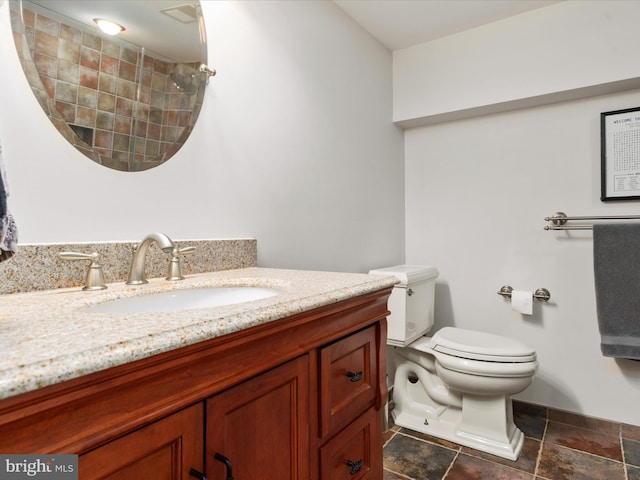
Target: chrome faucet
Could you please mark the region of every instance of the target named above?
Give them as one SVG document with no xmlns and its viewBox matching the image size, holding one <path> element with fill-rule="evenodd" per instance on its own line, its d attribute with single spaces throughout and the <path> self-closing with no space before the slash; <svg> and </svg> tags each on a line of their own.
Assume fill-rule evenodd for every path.
<svg viewBox="0 0 640 480">
<path fill-rule="evenodd" d="M 151 244 L 155 242 L 164 253 L 172 253 L 174 249 L 174 245 L 171 239 L 165 234 L 157 232 L 158 233 L 152 233 L 146 236 L 134 252 L 132 261 L 126 285 L 137 285 L 149 283 L 148 282 L 145 275 L 145 259 L 147 251 Z"/>
</svg>

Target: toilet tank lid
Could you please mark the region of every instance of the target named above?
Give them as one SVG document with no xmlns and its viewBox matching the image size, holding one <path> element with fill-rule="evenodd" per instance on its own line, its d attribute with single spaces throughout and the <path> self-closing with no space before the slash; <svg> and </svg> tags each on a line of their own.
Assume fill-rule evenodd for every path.
<svg viewBox="0 0 640 480">
<path fill-rule="evenodd" d="M 535 357 L 535 350 L 519 340 L 487 333 L 451 327 L 443 327 L 431 339 L 431 346 L 434 350 L 467 358 L 485 359 L 492 356 L 493 361 L 506 361 L 515 362 L 532 361 Z"/>
<path fill-rule="evenodd" d="M 393 276 L 397 277 L 400 281 L 400 286 L 414 285 L 420 283 L 436 278 L 439 273 L 437 268 L 430 266 L 408 265 L 397 265 L 395 266 L 371 270 L 368 272 L 371 274 Z"/>
</svg>

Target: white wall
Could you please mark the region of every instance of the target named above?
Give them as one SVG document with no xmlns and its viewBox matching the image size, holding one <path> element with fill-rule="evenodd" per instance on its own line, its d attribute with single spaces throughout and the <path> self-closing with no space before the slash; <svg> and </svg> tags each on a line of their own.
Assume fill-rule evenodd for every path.
<svg viewBox="0 0 640 480">
<path fill-rule="evenodd" d="M 123 173 L 95 165 L 66 143 L 42 113 L 24 80 L 11 37 L 6 0 L 0 0 L 2 15 L 0 19 L 0 131 L 11 188 L 10 206 L 17 220 L 22 243 L 138 240 L 151 231 L 163 231 L 176 239 L 253 237 L 258 240 L 258 262 L 262 266 L 366 272 L 371 267 L 402 261 L 404 254 L 403 142 L 401 131 L 391 123 L 391 54 L 355 24 L 333 2 L 244 2 L 202 1 L 209 44 L 209 62 L 219 73 L 211 79 L 197 126 L 184 147 L 168 163 L 147 172 Z"/>
<path fill-rule="evenodd" d="M 638 202 L 600 202 L 600 112 L 640 106 L 640 90 L 634 90 L 413 128 L 405 132 L 406 211 L 407 263 L 434 265 L 441 271 L 436 290 L 436 326 L 450 325 L 512 336 L 530 344 L 538 353 L 540 367 L 531 387 L 518 397 L 526 400 L 575 412 L 639 425 L 640 363 L 603 357 L 600 350 L 594 291 L 591 232 L 553 232 L 544 230 L 544 218 L 559 210 L 571 215 L 638 214 Z M 549 289 L 553 300 L 548 304 L 536 303 L 533 317 L 512 312 L 510 304 L 495 293 L 505 284 L 521 290 Z M 544 38 L 544 25 L 555 24 L 554 7 L 538 10 L 540 38 Z M 467 33 L 470 43 L 474 33 L 483 37 L 505 30 L 502 24 Z M 530 80 L 531 86 L 561 72 L 540 69 Z M 583 37 L 587 34 L 576 24 L 565 35 Z M 608 19 L 613 22 L 627 8 L 616 5 Z M 474 49 L 458 51 L 456 61 L 462 65 L 465 55 L 475 55 Z M 540 50 L 527 52 L 531 57 L 549 54 L 543 41 Z M 499 77 L 510 65 L 505 62 L 490 73 Z M 574 54 L 579 58 L 588 54 L 591 44 L 586 44 Z M 601 49 L 619 47 L 616 36 Z M 532 88 L 513 97 L 525 98 L 536 89 Z M 429 59 L 421 56 L 419 60 L 428 69 Z M 640 20 L 640 9 L 634 15 L 635 24 Z M 487 52 L 488 57 L 503 53 Z M 627 26 L 627 18 L 619 27 Z"/>
<path fill-rule="evenodd" d="M 406 126 L 459 118 L 464 115 L 477 115 L 566 99 L 583 97 L 590 94 L 617 91 L 631 85 L 640 89 L 640 63 L 628 60 L 637 56 L 637 23 L 640 16 L 640 2 L 621 0 L 568 0 L 454 35 L 394 52 L 394 121 Z"/>
</svg>

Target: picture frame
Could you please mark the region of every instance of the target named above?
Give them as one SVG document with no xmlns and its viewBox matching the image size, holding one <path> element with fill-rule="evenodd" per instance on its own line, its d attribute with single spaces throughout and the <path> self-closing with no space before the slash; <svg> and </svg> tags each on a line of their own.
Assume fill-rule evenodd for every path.
<svg viewBox="0 0 640 480">
<path fill-rule="evenodd" d="M 640 200 L 640 107 L 625 109 L 600 113 L 601 127 L 601 201 Z"/>
</svg>

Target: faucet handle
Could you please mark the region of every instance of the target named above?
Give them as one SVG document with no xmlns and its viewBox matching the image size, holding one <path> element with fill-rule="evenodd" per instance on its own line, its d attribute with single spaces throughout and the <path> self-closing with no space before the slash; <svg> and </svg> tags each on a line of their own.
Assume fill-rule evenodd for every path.
<svg viewBox="0 0 640 480">
<path fill-rule="evenodd" d="M 171 253 L 172 257 L 169 266 L 168 274 L 166 280 L 172 281 L 183 280 L 184 278 L 181 272 L 181 264 L 182 260 L 180 256 L 181 255 L 192 253 L 195 251 L 195 247 L 191 246 L 185 247 L 179 249 L 174 247 Z"/>
<path fill-rule="evenodd" d="M 89 290 L 93 291 L 106 289 L 107 287 L 105 281 L 102 266 L 98 263 L 99 255 L 96 251 L 90 254 L 85 254 L 77 252 L 61 252 L 58 256 L 64 260 L 90 260 L 91 262 L 86 278 L 85 285 L 82 289 L 86 291 Z"/>
</svg>

